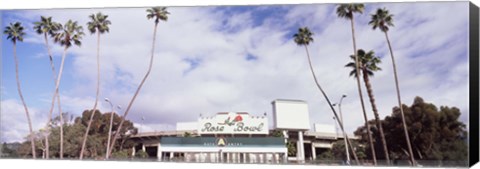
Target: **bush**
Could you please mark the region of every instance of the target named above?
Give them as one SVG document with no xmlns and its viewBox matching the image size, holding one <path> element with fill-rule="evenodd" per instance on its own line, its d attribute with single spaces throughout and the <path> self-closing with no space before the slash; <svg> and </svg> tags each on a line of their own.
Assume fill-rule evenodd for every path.
<svg viewBox="0 0 480 169">
<path fill-rule="evenodd" d="M 113 157 L 111 158 L 118 159 L 128 159 L 129 157 L 129 155 L 128 150 L 123 150 L 119 151 L 113 152 L 111 156 Z"/>
<path fill-rule="evenodd" d="M 146 151 L 140 150 L 137 152 L 136 151 L 135 157 L 138 158 L 148 158 L 149 157 L 148 153 L 144 152 Z"/>
</svg>

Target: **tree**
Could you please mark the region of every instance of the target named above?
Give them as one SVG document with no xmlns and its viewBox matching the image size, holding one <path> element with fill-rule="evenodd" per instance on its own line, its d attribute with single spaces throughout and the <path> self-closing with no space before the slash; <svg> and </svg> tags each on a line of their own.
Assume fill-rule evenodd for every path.
<svg viewBox="0 0 480 169">
<path fill-rule="evenodd" d="M 18 157 L 18 146 L 22 144 L 16 143 L 18 142 L 12 143 L 8 143 L 4 142 L 1 147 L 1 158 L 14 158 Z"/>
<path fill-rule="evenodd" d="M 102 34 L 106 32 L 109 32 L 109 26 L 111 23 L 108 19 L 107 21 L 108 15 L 103 15 L 103 14 L 99 12 L 100 13 L 90 15 L 89 18 L 90 16 L 91 21 L 87 23 L 88 28 L 91 34 L 97 33 L 97 84 L 96 97 L 94 105 L 92 110 L 96 110 L 96 109 L 98 102 L 99 93 L 100 87 L 100 40 L 100 34 Z M 87 139 L 91 124 L 93 120 L 93 114 L 93 112 L 91 116 L 85 132 L 82 144 L 82 148 L 80 152 L 80 159 L 83 159 L 83 155 L 85 148 L 86 141 Z"/>
<path fill-rule="evenodd" d="M 294 35 L 294 40 L 296 44 L 300 46 L 304 46 L 306 51 L 309 65 L 310 69 L 311 72 L 317 87 L 323 95 L 325 98 L 333 113 L 336 118 L 339 125 L 342 131 L 344 132 L 344 130 L 343 123 L 340 121 L 336 112 L 328 97 L 322 88 L 319 82 L 316 77 L 311 61 L 310 55 L 309 54 L 308 47 L 307 47 L 314 39 L 312 38 L 313 34 L 308 28 L 309 27 L 305 27 L 303 28 L 299 28 L 298 32 Z M 353 150 L 353 148 L 349 140 L 347 135 L 346 137 L 347 141 L 351 149 Z M 355 151 L 353 154 L 357 163 L 358 163 L 358 159 L 355 153 Z"/>
<path fill-rule="evenodd" d="M 64 154 L 65 158 L 79 158 L 83 138 L 78 136 L 83 134 L 88 124 L 92 111 L 90 110 L 84 110 L 81 117 L 75 117 L 74 122 L 68 124 L 65 119 L 64 122 L 60 122 L 60 117 L 58 116 L 53 119 L 50 126 L 51 130 L 49 137 L 51 144 L 50 148 L 52 158 L 60 158 L 60 124 L 63 124 L 63 129 L 65 134 L 64 139 Z M 84 156 L 86 158 L 97 159 L 105 157 L 105 149 L 107 145 L 107 134 L 109 131 L 109 120 L 112 113 L 111 112 L 103 113 L 97 110 L 94 114 L 94 121 L 92 122 L 90 134 L 87 140 Z M 138 129 L 134 127 L 132 121 L 126 120 L 120 134 L 120 144 L 115 147 L 113 152 L 126 151 L 134 146 L 134 142 L 130 138 L 131 135 L 136 134 Z M 31 143 L 27 141 L 22 144 L 22 147 L 17 150 L 21 156 L 30 156 L 31 153 L 26 145 Z M 114 114 L 113 119 L 113 128 L 117 129 L 122 118 Z M 36 139 L 36 150 L 44 150 L 42 139 Z M 42 138 L 37 136 L 42 132 L 35 132 L 36 138 Z M 68 116 L 67 113 L 63 113 L 63 117 Z M 39 151 L 37 151 L 37 155 L 39 155 Z"/>
<path fill-rule="evenodd" d="M 80 27 L 76 21 L 68 20 L 66 24 L 63 27 L 62 31 L 54 35 L 54 42 L 59 44 L 64 47 L 60 68 L 56 83 L 55 96 L 59 95 L 59 87 L 65 61 L 65 58 L 67 53 L 67 49 L 71 47 L 72 45 L 81 46 L 81 40 L 83 35 L 84 35 L 82 26 L 81 25 Z M 62 160 L 63 156 L 63 124 L 60 124 L 60 157 Z M 63 122 L 63 116 L 61 111 L 60 114 L 60 121 Z"/>
<path fill-rule="evenodd" d="M 355 57 L 355 63 L 357 74 L 361 74 L 359 72 L 359 63 L 358 58 L 356 54 L 357 49 L 356 46 L 355 34 L 354 17 L 354 13 L 363 13 L 364 8 L 364 4 L 356 4 L 350 3 L 352 4 L 342 4 L 337 7 L 337 11 L 336 12 L 338 16 L 338 17 L 343 18 L 350 20 L 351 24 L 352 35 L 353 49 Z M 358 91 L 361 105 L 364 117 L 365 124 L 367 128 L 370 128 L 368 122 L 367 124 L 368 118 L 365 109 L 364 101 L 363 100 L 363 96 L 360 83 L 360 79 L 356 77 Z M 373 160 L 375 166 L 377 163 L 375 153 L 373 146 L 371 146 L 371 150 L 373 154 Z M 372 139 L 370 135 L 369 139 L 370 144 L 373 145 Z"/>
<path fill-rule="evenodd" d="M 468 158 L 468 147 L 466 142 L 467 136 L 466 125 L 459 121 L 460 114 L 460 110 L 455 107 L 440 106 L 440 109 L 431 103 L 427 103 L 420 97 L 416 97 L 413 103 L 410 107 L 403 105 L 403 109 L 406 116 L 405 120 L 407 125 L 411 126 L 408 130 L 411 135 L 413 145 L 414 158 L 425 160 L 434 160 L 448 162 L 465 162 Z M 385 133 L 386 140 L 390 147 L 390 154 L 394 160 L 405 159 L 410 159 L 410 155 L 404 147 L 406 141 L 403 137 L 403 124 L 400 110 L 398 107 L 394 107 L 391 115 L 386 117 L 382 122 Z M 365 128 L 362 126 L 355 131 L 355 135 L 361 136 L 361 140 L 365 140 L 366 136 Z M 372 135 L 378 136 L 378 131 L 374 131 Z"/>
<path fill-rule="evenodd" d="M 279 130 L 275 130 L 274 132 L 273 130 L 272 136 L 275 137 L 284 137 L 283 132 Z"/>
<path fill-rule="evenodd" d="M 374 30 L 378 27 L 384 33 L 389 49 L 392 61 L 392 65 L 393 69 L 397 95 L 398 105 L 400 109 L 401 114 L 402 118 L 402 123 L 404 130 L 404 134 L 407 146 L 409 152 L 410 160 L 412 165 L 415 165 L 415 161 L 409 136 L 407 126 L 405 120 L 404 113 L 401 100 L 399 85 L 396 66 L 392 48 L 388 35 L 388 31 L 390 26 L 394 26 L 393 21 L 393 15 L 389 14 L 389 11 L 385 9 L 379 9 L 381 8 L 377 9 L 376 14 L 371 15 L 371 20 L 368 25 L 372 25 L 372 29 Z"/>
<path fill-rule="evenodd" d="M 192 134 L 189 132 L 185 132 L 183 136 L 184 137 L 192 137 Z"/>
<path fill-rule="evenodd" d="M 295 142 L 287 142 L 286 147 L 287 145 L 288 155 L 291 156 L 295 156 L 297 152 L 297 149 L 295 145 L 296 145 Z"/>
<path fill-rule="evenodd" d="M 357 54 L 359 61 L 360 75 L 363 76 L 364 83 L 367 90 L 367 93 L 369 97 L 373 113 L 375 118 L 377 129 L 379 130 L 380 138 L 382 143 L 382 147 L 384 156 L 388 164 L 390 160 L 387 145 L 386 143 L 384 134 L 383 129 L 376 104 L 371 83 L 369 77 L 373 76 L 375 71 L 379 71 L 382 69 L 377 65 L 381 63 L 380 57 L 377 57 L 373 51 L 366 52 L 362 49 L 357 50 Z M 354 69 L 350 72 L 350 76 L 355 76 L 353 77 L 358 78 L 356 69 L 355 62 L 350 62 L 345 66 Z M 351 59 L 355 60 L 355 56 L 351 55 Z"/>
<path fill-rule="evenodd" d="M 332 152 L 335 159 L 341 159 L 346 160 L 346 157 L 347 155 L 345 151 L 345 145 L 344 141 L 340 140 L 337 141 L 332 144 Z M 358 141 L 356 140 L 351 140 L 352 145 L 355 147 L 355 152 L 357 153 L 358 159 L 363 160 L 366 158 L 366 152 L 364 147 L 360 145 Z M 351 149 L 350 151 L 352 151 Z"/>
<path fill-rule="evenodd" d="M 158 24 L 161 21 L 167 21 L 168 19 L 168 14 L 170 14 L 166 9 L 168 8 L 164 7 L 153 7 L 155 8 L 148 9 L 146 10 L 148 14 L 147 15 L 147 19 L 151 19 L 154 18 L 155 20 L 154 30 L 153 34 L 153 38 L 151 54 L 149 66 L 147 71 L 136 91 L 128 105 L 128 106 L 125 111 L 121 123 L 120 121 L 119 129 L 121 129 L 124 122 L 124 120 L 127 116 L 133 103 L 135 100 L 144 83 L 148 77 L 151 71 L 154 57 L 155 43 L 156 35 Z M 116 140 L 118 136 L 119 132 L 117 132 L 114 136 L 110 145 L 110 146 L 108 154 L 111 154 L 112 149 L 115 145 Z"/>
<path fill-rule="evenodd" d="M 57 76 L 56 78 L 56 73 L 52 55 L 49 45 L 47 35 L 49 35 L 52 37 L 61 29 L 61 25 L 58 23 L 52 21 L 52 17 L 47 17 L 41 16 L 41 18 L 40 22 L 35 22 L 34 24 L 34 28 L 38 34 L 43 34 L 45 43 L 45 46 L 47 50 L 49 57 L 50 64 L 52 71 L 54 86 Z M 46 127 L 47 125 L 47 133 L 49 130 L 48 126 L 49 126 L 52 119 L 52 115 L 55 101 L 55 90 L 52 98 L 51 107 L 48 115 L 47 122 Z M 49 157 L 49 142 L 48 135 L 45 139 L 46 158 L 48 159 Z M 60 99 L 57 95 L 57 100 L 59 111 L 60 113 L 61 111 Z"/>
<path fill-rule="evenodd" d="M 19 78 L 18 61 L 16 53 L 16 47 L 17 41 L 23 42 L 23 36 L 25 36 L 24 28 L 19 21 L 14 23 L 10 23 L 10 25 L 5 28 L 4 33 L 6 36 L 7 34 L 7 39 L 12 41 L 13 45 L 13 54 L 15 62 L 15 66 L 16 78 L 18 93 L 23 105 L 27 118 L 30 133 L 33 137 L 33 133 L 32 122 L 30 116 L 29 111 L 23 96 L 21 89 L 20 80 Z M 36 158 L 35 147 L 34 138 L 32 137 L 30 138 L 31 144 L 31 149 L 34 160 Z"/>
<path fill-rule="evenodd" d="M 331 149 L 327 149 L 327 150 L 321 153 L 317 156 L 317 160 L 324 160 L 328 162 L 329 161 L 335 160 L 337 159 L 334 155 Z"/>
</svg>

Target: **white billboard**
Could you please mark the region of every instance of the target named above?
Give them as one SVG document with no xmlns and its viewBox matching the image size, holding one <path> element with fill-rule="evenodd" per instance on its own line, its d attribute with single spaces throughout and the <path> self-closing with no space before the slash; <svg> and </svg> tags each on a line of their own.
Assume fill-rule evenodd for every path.
<svg viewBox="0 0 480 169">
<path fill-rule="evenodd" d="M 274 128 L 284 130 L 310 130 L 308 105 L 305 101 L 299 100 L 293 100 L 277 99 L 272 102 L 274 122 Z"/>
<path fill-rule="evenodd" d="M 268 119 L 264 116 L 252 116 L 247 113 L 241 112 L 234 113 L 232 112 L 224 112 L 218 113 L 212 117 L 200 117 L 198 123 L 198 127 L 197 129 L 199 134 L 268 134 Z"/>
<path fill-rule="evenodd" d="M 314 126 L 314 130 L 315 132 L 328 133 L 332 133 L 337 134 L 336 129 L 334 125 L 330 125 L 322 124 L 315 123 Z"/>
</svg>

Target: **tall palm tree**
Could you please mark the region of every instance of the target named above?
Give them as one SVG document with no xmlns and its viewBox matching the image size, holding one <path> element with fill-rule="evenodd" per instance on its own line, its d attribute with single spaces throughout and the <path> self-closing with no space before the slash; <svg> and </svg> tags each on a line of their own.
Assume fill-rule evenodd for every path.
<svg viewBox="0 0 480 169">
<path fill-rule="evenodd" d="M 29 111 L 23 96 L 21 89 L 19 75 L 18 65 L 18 61 L 16 53 L 16 47 L 17 41 L 23 42 L 23 36 L 25 36 L 24 28 L 19 21 L 14 23 L 10 23 L 10 25 L 6 27 L 3 33 L 7 35 L 7 39 L 11 40 L 13 43 L 13 54 L 15 62 L 16 80 L 18 92 L 24 108 L 26 114 L 30 132 L 29 136 L 31 144 L 32 154 L 32 155 L 35 160 L 36 156 L 35 145 L 34 134 L 32 126 L 32 122 L 30 116 Z"/>
<path fill-rule="evenodd" d="M 56 95 L 60 95 L 58 91 L 59 91 L 59 87 L 63 71 L 63 69 L 67 52 L 67 49 L 71 47 L 72 45 L 81 46 L 81 40 L 83 35 L 84 35 L 82 26 L 78 25 L 77 21 L 68 20 L 63 27 L 62 31 L 54 35 L 54 42 L 59 44 L 64 47 L 60 68 L 56 83 Z M 64 123 L 62 112 L 60 112 L 60 157 L 62 160 L 63 156 L 63 121 Z"/>
<path fill-rule="evenodd" d="M 351 24 L 352 36 L 353 45 L 353 49 L 355 57 L 355 59 L 357 74 L 361 74 L 359 72 L 358 58 L 355 54 L 357 50 L 356 45 L 355 35 L 354 18 L 354 13 L 363 13 L 364 8 L 364 4 L 356 4 L 350 3 L 352 4 L 342 4 L 337 7 L 337 11 L 336 12 L 338 16 L 338 17 L 343 18 L 350 20 Z M 364 117 L 365 125 L 367 129 L 368 139 L 370 144 L 374 165 L 376 165 L 377 164 L 375 151 L 373 145 L 372 137 L 370 133 L 370 129 L 363 99 L 363 95 L 362 92 L 359 78 L 355 78 L 357 79 L 357 86 L 360 100 L 363 113 Z"/>
<path fill-rule="evenodd" d="M 34 22 L 34 27 L 35 31 L 39 34 L 43 34 L 44 36 L 45 46 L 47 50 L 49 57 L 51 67 L 52 71 L 54 85 L 55 85 L 56 79 L 56 73 L 52 55 L 49 45 L 47 35 L 49 35 L 52 37 L 61 29 L 61 25 L 58 23 L 52 21 L 52 17 L 47 17 L 41 16 L 41 20 L 38 22 Z M 52 98 L 51 107 L 51 108 L 49 112 L 46 126 L 47 130 L 46 132 L 49 133 L 50 129 L 49 128 L 52 118 L 52 114 L 54 106 L 55 100 L 57 97 L 58 108 L 59 106 L 59 110 L 61 113 L 60 99 L 58 96 L 56 97 L 55 96 L 56 91 L 55 90 Z M 47 160 L 49 157 L 49 138 L 48 134 L 46 134 L 45 141 L 45 150 L 46 148 L 45 154 Z"/>
<path fill-rule="evenodd" d="M 112 142 L 109 149 L 108 156 L 110 156 L 114 146 L 117 138 L 120 133 L 121 129 L 126 117 L 127 117 L 128 113 L 140 90 L 150 73 L 151 71 L 154 57 L 154 53 L 156 36 L 157 28 L 160 21 L 167 21 L 169 12 L 168 12 L 166 7 L 152 7 L 154 8 L 147 9 L 147 19 L 155 19 L 154 30 L 153 35 L 153 39 L 151 53 L 150 61 L 148 69 L 145 75 L 131 100 L 122 117 L 122 119 L 112 140 Z"/>
<path fill-rule="evenodd" d="M 309 65 L 312 75 L 317 86 L 317 87 L 323 95 L 334 114 L 341 129 L 344 133 L 344 128 L 342 122 L 338 119 L 340 119 L 335 110 L 328 97 L 322 88 L 316 77 L 311 61 L 310 55 L 309 54 L 308 47 L 307 47 L 314 39 L 312 38 L 313 34 L 308 28 L 309 27 L 305 27 L 303 28 L 299 28 L 298 33 L 294 34 L 294 40 L 296 44 L 300 46 L 304 46 L 306 51 Z M 346 135 L 344 136 L 346 137 L 349 147 L 352 149 L 355 160 L 358 165 L 358 158 L 350 141 Z"/>
<path fill-rule="evenodd" d="M 373 93 L 372 86 L 369 77 L 374 75 L 374 72 L 382 70 L 378 66 L 381 62 L 380 58 L 376 56 L 373 51 L 369 51 L 368 53 L 361 49 L 357 50 L 357 56 L 359 60 L 359 65 L 360 73 L 363 77 L 364 83 L 367 90 L 367 93 L 369 97 L 372 109 L 374 114 L 377 127 L 379 131 L 387 164 L 390 162 L 387 145 L 384 134 L 383 129 L 381 122 Z M 358 78 L 355 62 L 350 62 L 345 66 L 354 69 L 350 72 L 350 76 L 355 76 L 353 77 Z M 355 55 L 350 55 L 351 59 L 355 60 Z"/>
<path fill-rule="evenodd" d="M 399 85 L 396 66 L 392 48 L 391 43 L 389 39 L 388 32 L 390 26 L 394 27 L 393 20 L 393 15 L 388 13 L 390 12 L 387 9 L 383 8 L 383 9 L 379 8 L 380 9 L 377 9 L 376 13 L 371 15 L 371 20 L 369 23 L 370 26 L 371 24 L 374 31 L 377 27 L 378 28 L 384 33 L 389 49 L 392 61 L 392 63 L 394 74 L 397 96 L 398 103 L 401 114 L 404 131 L 406 141 L 409 152 L 410 160 L 412 165 L 415 165 L 415 161 L 408 132 L 407 127 L 405 120 L 404 113 L 401 100 Z"/>
<path fill-rule="evenodd" d="M 95 113 L 94 113 L 97 107 L 99 94 L 100 82 L 100 59 L 99 61 L 100 55 L 100 34 L 102 34 L 106 32 L 109 32 L 109 25 L 112 23 L 108 20 L 107 19 L 108 15 L 104 15 L 100 12 L 95 15 L 96 14 L 92 14 L 88 17 L 92 20 L 91 21 L 87 23 L 87 25 L 88 29 L 91 34 L 97 33 L 97 84 L 96 97 L 94 105 L 87 127 L 85 134 L 83 139 L 82 146 L 80 153 L 80 159 L 83 159 L 83 156 L 87 139 L 89 130 Z"/>
</svg>

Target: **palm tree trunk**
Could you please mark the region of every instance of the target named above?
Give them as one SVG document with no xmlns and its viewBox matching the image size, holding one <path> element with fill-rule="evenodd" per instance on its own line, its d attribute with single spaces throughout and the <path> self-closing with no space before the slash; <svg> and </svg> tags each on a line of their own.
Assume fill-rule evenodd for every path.
<svg viewBox="0 0 480 169">
<path fill-rule="evenodd" d="M 343 124 L 344 123 L 340 121 L 337 114 L 328 97 L 324 91 L 323 90 L 317 79 L 313 69 L 313 67 L 311 63 L 311 59 L 310 58 L 308 49 L 306 45 L 304 45 L 305 48 L 307 53 L 308 61 L 312 75 L 316 84 L 318 88 L 321 92 L 325 98 L 328 104 L 332 110 L 343 133 L 345 133 L 344 129 Z M 348 143 L 348 144 L 352 151 L 357 164 L 359 164 L 358 158 L 354 150 L 353 146 L 350 141 L 347 135 L 345 134 L 345 137 Z"/>
<path fill-rule="evenodd" d="M 383 32 L 385 33 L 385 35 L 391 56 L 393 69 L 394 73 L 396 88 L 398 103 L 401 114 L 403 127 L 406 140 L 409 152 L 410 160 L 412 165 L 415 166 L 415 160 L 414 158 L 410 140 L 408 132 L 407 127 L 405 120 L 404 113 L 401 100 L 400 93 L 398 78 L 397 74 L 395 61 L 392 48 L 391 45 L 387 32 Z"/>
<path fill-rule="evenodd" d="M 63 159 L 63 140 L 64 142 L 63 135 L 63 116 L 62 111 L 60 105 L 60 98 L 59 89 L 60 81 L 62 76 L 63 70 L 66 54 L 68 48 L 65 46 L 62 58 L 59 73 L 56 82 L 55 93 L 52 99 L 53 100 L 56 96 L 57 98 L 59 108 L 60 124 L 60 159 Z M 51 113 L 53 110 L 53 105 L 50 110 Z"/>
<path fill-rule="evenodd" d="M 106 159 L 110 158 L 109 157 L 109 154 L 108 154 L 110 146 L 111 141 L 112 129 L 114 114 L 113 107 L 112 110 L 110 118 L 110 123 L 108 135 L 107 146 Z"/>
<path fill-rule="evenodd" d="M 47 34 L 45 31 L 44 36 L 45 44 L 47 49 L 50 61 L 51 66 L 52 68 L 53 76 L 54 84 L 56 79 L 56 78 L 54 66 L 53 60 L 49 47 L 47 38 Z M 47 134 L 45 138 L 45 150 L 46 148 L 45 154 L 47 160 L 49 157 L 49 134 Z M 52 118 L 52 112 L 49 112 L 47 121 L 46 128 L 47 133 L 51 132 L 50 131 L 50 125 Z M 52 108 L 54 105 L 54 101 L 52 101 Z"/>
<path fill-rule="evenodd" d="M 32 151 L 32 155 L 33 159 L 36 159 L 36 155 L 35 146 L 33 129 L 31 120 L 29 112 L 25 101 L 22 93 L 20 84 L 19 75 L 18 65 L 18 61 L 16 53 L 16 42 L 14 41 L 13 49 L 15 62 L 16 77 L 17 87 L 18 92 L 24 108 L 26 114 L 29 127 L 30 134 L 30 138 Z"/>
<path fill-rule="evenodd" d="M 109 156 L 110 156 L 112 151 L 115 144 L 115 142 L 119 135 L 123 124 L 129 112 L 131 107 L 143 85 L 149 75 L 151 71 L 154 57 L 155 42 L 156 38 L 156 34 L 157 30 L 158 22 L 156 22 L 154 28 L 153 39 L 151 53 L 150 61 L 148 69 L 145 75 L 137 89 L 124 114 L 121 119 L 121 121 L 114 136 L 110 145 L 109 152 Z"/>
<path fill-rule="evenodd" d="M 360 100 L 364 117 L 366 129 L 367 129 L 368 140 L 370 144 L 374 165 L 378 165 L 377 164 L 376 156 L 373 144 L 372 136 L 370 132 L 370 128 L 368 122 L 367 113 L 366 115 L 365 107 L 363 99 L 363 96 L 360 83 L 360 79 L 358 78 L 356 78 L 357 82 L 357 86 Z M 356 70 L 356 74 L 359 75 L 360 74 L 358 60 L 356 44 L 355 36 L 354 17 L 352 13 L 351 23 L 352 33 L 353 46 L 355 59 Z"/>
<path fill-rule="evenodd" d="M 381 121 L 379 117 L 378 111 L 376 106 L 375 99 L 373 93 L 372 87 L 369 79 L 367 71 L 364 68 L 363 71 L 363 77 L 367 91 L 375 118 L 376 123 L 379 130 L 380 136 L 382 142 L 384 153 L 386 160 L 388 166 L 390 163 L 390 159 L 389 157 L 387 145 Z"/>
<path fill-rule="evenodd" d="M 47 133 L 50 133 L 50 124 L 52 119 L 52 115 L 54 104 L 54 99 L 57 98 L 57 99 L 59 111 L 60 113 L 61 111 L 60 97 L 58 94 L 55 98 L 56 92 L 57 91 L 54 91 L 54 95 L 52 99 L 51 108 L 48 115 L 47 124 L 46 129 L 47 127 Z M 55 69 L 52 55 L 47 38 L 47 34 L 45 33 L 44 32 L 44 36 L 46 47 L 48 52 L 50 63 L 52 70 L 53 79 L 54 85 L 55 85 L 57 77 Z M 45 138 L 45 145 L 46 153 L 45 151 L 46 157 L 46 159 L 49 159 L 49 134 L 47 134 L 47 135 Z"/>
<path fill-rule="evenodd" d="M 100 84 L 100 62 L 99 58 L 100 44 L 100 31 L 98 31 L 97 34 L 97 84 L 96 97 L 93 109 L 92 110 L 85 134 L 84 135 L 82 146 L 80 153 L 80 160 L 83 159 L 83 155 L 85 148 L 86 143 L 90 127 L 93 120 L 94 114 L 95 114 L 98 103 L 99 92 Z"/>
</svg>

